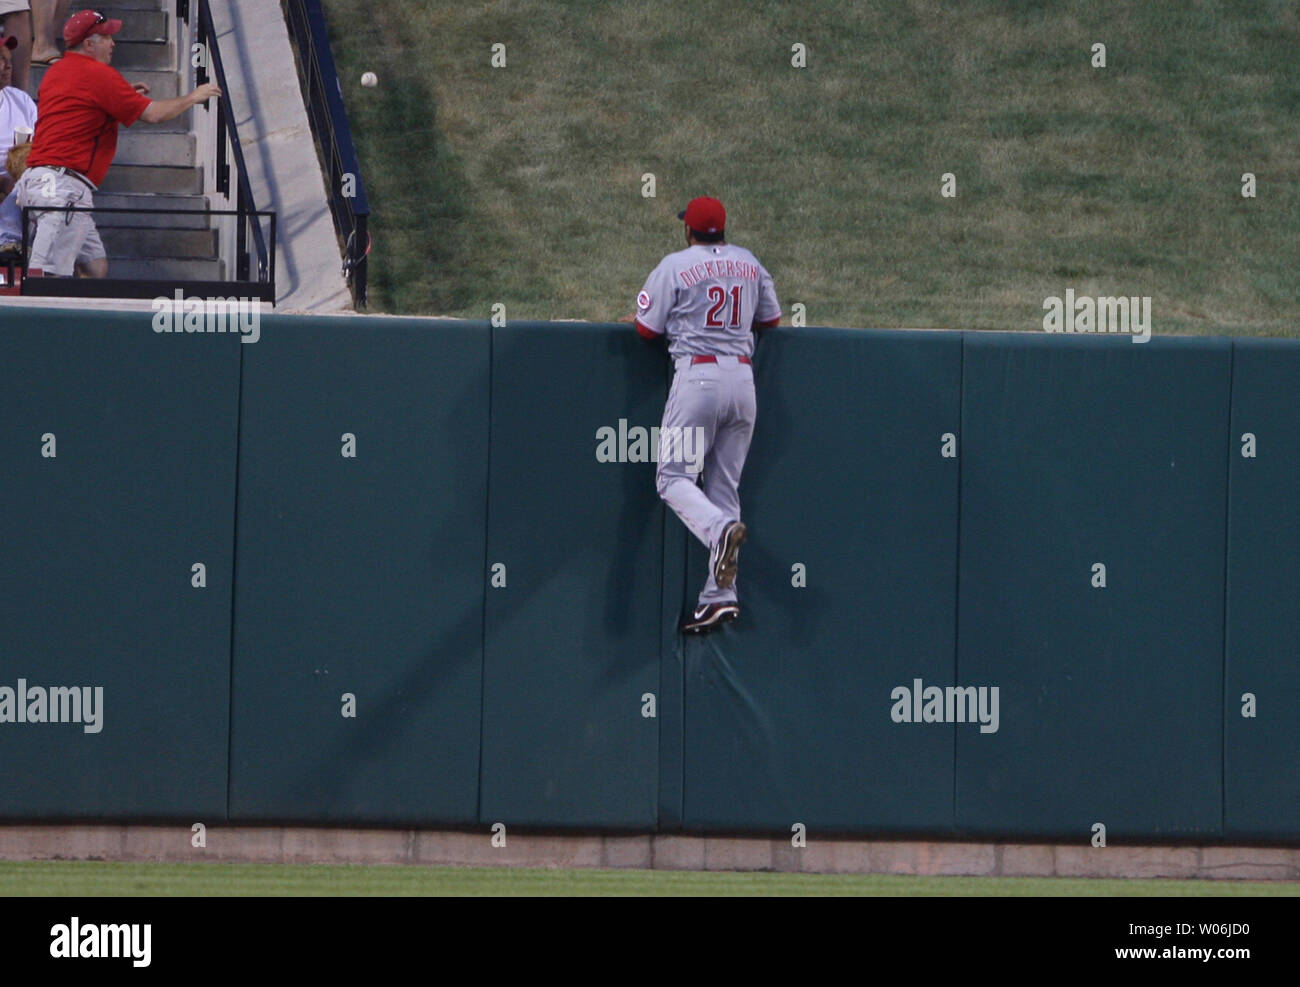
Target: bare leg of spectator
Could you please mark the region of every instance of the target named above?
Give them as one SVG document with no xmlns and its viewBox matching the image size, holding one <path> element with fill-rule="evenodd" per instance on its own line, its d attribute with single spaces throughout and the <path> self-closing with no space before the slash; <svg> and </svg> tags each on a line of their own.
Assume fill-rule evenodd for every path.
<svg viewBox="0 0 1300 987">
<path fill-rule="evenodd" d="M 12 86 L 26 91 L 28 86 L 30 61 L 32 49 L 32 26 L 31 11 L 27 10 L 8 14 L 3 17 L 4 34 L 18 38 L 18 46 L 12 51 L 13 70 Z"/>
<path fill-rule="evenodd" d="M 108 278 L 108 261 L 106 257 L 96 258 L 96 259 L 77 261 L 76 270 L 80 276 L 88 278 Z"/>
<path fill-rule="evenodd" d="M 31 0 L 34 39 L 31 57 L 33 63 L 47 63 L 51 60 L 60 56 L 56 35 L 60 32 L 69 15 L 71 0 Z"/>
<path fill-rule="evenodd" d="M 76 257 L 75 266 L 75 273 L 88 278 L 106 278 L 108 274 L 108 262 L 105 249 L 98 231 L 92 219 L 88 219 L 85 237 Z M 93 206 L 93 198 L 82 204 Z"/>
</svg>

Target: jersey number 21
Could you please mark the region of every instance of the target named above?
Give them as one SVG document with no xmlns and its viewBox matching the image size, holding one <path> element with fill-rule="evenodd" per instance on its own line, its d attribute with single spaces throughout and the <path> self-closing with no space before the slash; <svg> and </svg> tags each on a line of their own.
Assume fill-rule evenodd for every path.
<svg viewBox="0 0 1300 987">
<path fill-rule="evenodd" d="M 713 285 L 708 288 L 708 294 L 710 301 L 714 303 L 707 313 L 706 320 L 706 326 L 712 328 L 722 328 L 724 324 L 719 317 L 726 305 L 728 292 L 720 286 Z M 740 327 L 741 311 L 741 285 L 736 285 L 730 290 L 731 300 L 731 318 L 725 327 L 732 328 Z"/>
</svg>

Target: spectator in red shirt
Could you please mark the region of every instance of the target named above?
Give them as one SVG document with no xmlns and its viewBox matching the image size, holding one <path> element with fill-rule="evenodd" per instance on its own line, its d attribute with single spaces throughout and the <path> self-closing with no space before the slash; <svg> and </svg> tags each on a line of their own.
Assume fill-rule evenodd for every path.
<svg viewBox="0 0 1300 987">
<path fill-rule="evenodd" d="M 28 268 L 55 276 L 72 276 L 75 266 L 88 276 L 107 277 L 107 257 L 89 211 L 93 206 L 93 193 L 102 182 L 115 155 L 119 125 L 131 126 L 137 120 L 155 124 L 175 118 L 192 106 L 221 95 L 218 86 L 205 83 L 186 96 L 163 100 L 148 100 L 148 86 L 129 83 L 110 64 L 115 44 L 112 36 L 122 28 L 122 22 L 88 10 L 73 15 L 64 25 L 65 56 L 48 70 L 38 91 L 39 114 L 32 148 L 19 189 L 18 205 L 36 208 Z"/>
</svg>

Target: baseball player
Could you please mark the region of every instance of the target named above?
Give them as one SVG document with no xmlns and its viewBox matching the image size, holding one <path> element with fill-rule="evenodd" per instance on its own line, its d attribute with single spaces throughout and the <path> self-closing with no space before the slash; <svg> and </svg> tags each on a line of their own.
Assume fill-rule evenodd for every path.
<svg viewBox="0 0 1300 987">
<path fill-rule="evenodd" d="M 676 370 L 662 420 L 656 479 L 658 493 L 710 552 L 709 572 L 695 611 L 681 625 L 684 633 L 706 633 L 740 616 L 736 584 L 738 552 L 747 535 L 741 516 L 738 487 L 753 432 L 756 410 L 752 363 L 756 329 L 777 326 L 781 312 L 771 276 L 747 249 L 725 242 L 725 208 L 717 198 L 698 197 L 677 217 L 685 222 L 686 248 L 663 257 L 637 296 L 636 329 L 646 339 L 666 337 Z"/>
</svg>

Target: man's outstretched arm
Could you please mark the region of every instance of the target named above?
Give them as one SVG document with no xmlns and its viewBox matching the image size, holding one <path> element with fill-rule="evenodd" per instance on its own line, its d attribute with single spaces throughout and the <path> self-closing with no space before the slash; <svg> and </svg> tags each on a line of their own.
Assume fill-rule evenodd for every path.
<svg viewBox="0 0 1300 987">
<path fill-rule="evenodd" d="M 173 119 L 191 107 L 204 102 L 211 98 L 220 98 L 221 89 L 213 83 L 205 83 L 186 95 L 170 99 L 152 100 L 141 114 L 139 120 L 148 123 L 162 123 Z"/>
</svg>

